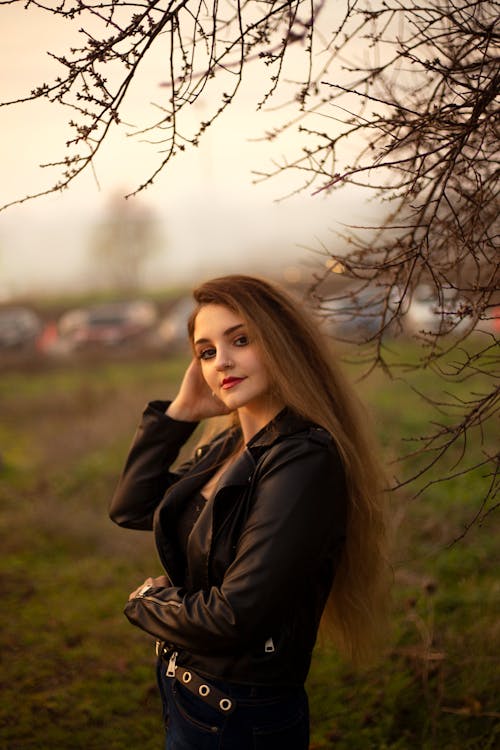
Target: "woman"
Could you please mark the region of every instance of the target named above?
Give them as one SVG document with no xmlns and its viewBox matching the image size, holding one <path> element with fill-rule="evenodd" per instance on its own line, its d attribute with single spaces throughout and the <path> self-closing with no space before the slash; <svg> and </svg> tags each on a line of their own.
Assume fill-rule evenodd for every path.
<svg viewBox="0 0 500 750">
<path fill-rule="evenodd" d="M 168 726 L 166 744 L 168 750 L 272 748 L 307 749 L 310 720 L 304 686 L 321 618 L 342 651 L 357 660 L 364 656 L 385 608 L 384 530 L 380 472 L 365 427 L 366 420 L 320 333 L 299 304 L 278 287 L 257 278 L 234 275 L 206 282 L 193 292 L 197 305 L 188 326 L 194 357 L 172 402 L 154 401 L 147 406 L 113 499 L 110 514 L 115 523 L 131 528 L 152 529 L 165 574 L 148 580 L 131 594 L 125 612 L 131 622 L 157 638 L 159 684 Z M 195 450 L 190 461 L 176 469 L 170 468 L 199 421 L 226 415 L 231 425 Z"/>
</svg>

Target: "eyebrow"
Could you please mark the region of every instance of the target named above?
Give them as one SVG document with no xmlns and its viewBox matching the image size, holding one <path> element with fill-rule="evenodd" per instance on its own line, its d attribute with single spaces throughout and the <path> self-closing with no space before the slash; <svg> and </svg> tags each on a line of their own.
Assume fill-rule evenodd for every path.
<svg viewBox="0 0 500 750">
<path fill-rule="evenodd" d="M 227 337 L 228 336 L 229 336 L 237 330 L 244 327 L 243 323 L 239 324 L 237 324 L 227 329 L 223 332 L 223 336 Z M 210 339 L 204 338 L 200 338 L 195 341 L 194 344 L 197 345 L 205 343 L 209 343 Z"/>
</svg>

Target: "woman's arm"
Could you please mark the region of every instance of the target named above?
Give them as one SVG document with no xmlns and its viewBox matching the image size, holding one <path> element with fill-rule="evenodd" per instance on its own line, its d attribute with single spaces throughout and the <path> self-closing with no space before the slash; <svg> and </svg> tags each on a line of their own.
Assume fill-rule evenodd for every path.
<svg viewBox="0 0 500 750">
<path fill-rule="evenodd" d="M 136 433 L 110 505 L 109 515 L 113 521 L 124 527 L 138 529 L 152 529 L 154 512 L 169 486 L 178 479 L 179 475 L 170 471 L 170 467 L 177 457 L 181 448 L 197 426 L 197 422 L 190 422 L 174 419 L 165 413 L 170 402 L 155 401 L 148 404 Z"/>
<path fill-rule="evenodd" d="M 154 512 L 169 486 L 179 478 L 179 473 L 175 474 L 169 470 L 183 445 L 202 419 L 229 413 L 219 399 L 213 396 L 202 376 L 199 360 L 194 358 L 187 368 L 175 399 L 171 402 L 154 401 L 149 404 L 143 415 L 142 421 L 137 431 L 111 503 L 109 514 L 112 520 L 123 527 L 152 530 Z M 189 468 L 188 464 L 183 467 L 182 475 Z"/>
</svg>

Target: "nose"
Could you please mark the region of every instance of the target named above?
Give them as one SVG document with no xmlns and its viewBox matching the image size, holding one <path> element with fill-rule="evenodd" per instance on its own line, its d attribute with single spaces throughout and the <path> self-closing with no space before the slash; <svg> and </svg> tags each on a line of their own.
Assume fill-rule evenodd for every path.
<svg viewBox="0 0 500 750">
<path fill-rule="evenodd" d="M 217 355 L 216 364 L 216 368 L 218 372 L 223 372 L 233 367 L 233 364 L 226 352 L 223 350 L 218 350 Z"/>
</svg>

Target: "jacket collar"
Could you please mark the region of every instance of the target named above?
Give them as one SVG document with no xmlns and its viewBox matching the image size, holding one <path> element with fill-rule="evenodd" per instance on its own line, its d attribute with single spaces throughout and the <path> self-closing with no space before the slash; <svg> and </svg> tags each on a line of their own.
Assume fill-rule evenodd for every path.
<svg viewBox="0 0 500 750">
<path fill-rule="evenodd" d="M 286 436 L 300 432 L 308 428 L 312 424 L 301 417 L 286 407 L 281 411 L 275 417 L 250 439 L 246 446 L 246 448 L 238 458 L 229 468 L 223 476 L 216 489 L 216 495 L 223 488 L 230 486 L 247 484 L 251 479 L 255 465 L 261 456 L 272 446 Z M 235 428 L 235 435 L 240 435 L 240 428 Z"/>
<path fill-rule="evenodd" d="M 218 494 L 221 489 L 231 486 L 244 486 L 251 480 L 256 463 L 267 450 L 286 436 L 303 431 L 312 424 L 286 407 L 267 424 L 251 438 L 240 455 L 231 465 L 222 477 L 215 490 L 214 496 Z M 168 494 L 170 499 L 168 504 L 177 497 L 183 497 L 198 490 L 202 487 L 213 472 L 212 467 L 222 461 L 231 454 L 237 442 L 241 437 L 241 431 L 239 427 L 233 427 L 216 437 L 193 470 L 172 487 Z M 160 508 L 166 504 L 162 503 Z"/>
<path fill-rule="evenodd" d="M 277 442 L 283 437 L 300 432 L 310 427 L 312 423 L 308 421 L 291 410 L 287 406 L 275 416 L 275 417 L 258 432 L 254 435 L 248 443 L 247 447 L 252 453 L 255 449 L 268 448 Z"/>
</svg>

